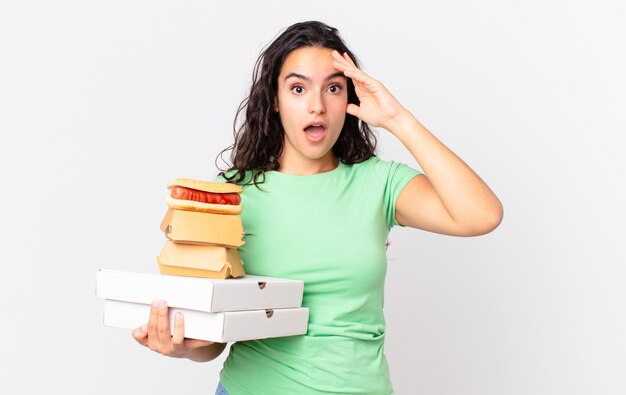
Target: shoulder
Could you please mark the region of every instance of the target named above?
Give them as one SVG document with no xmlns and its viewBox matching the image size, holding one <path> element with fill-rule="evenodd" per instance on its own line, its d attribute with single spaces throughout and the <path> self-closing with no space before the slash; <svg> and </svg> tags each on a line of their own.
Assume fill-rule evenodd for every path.
<svg viewBox="0 0 626 395">
<path fill-rule="evenodd" d="M 421 173 L 420 171 L 412 168 L 402 163 L 390 160 L 384 160 L 378 157 L 374 156 L 362 162 L 349 165 L 355 176 L 373 178 L 386 183 L 388 180 L 398 178 L 412 177 Z"/>
<path fill-rule="evenodd" d="M 370 174 L 373 172 L 380 171 L 383 166 L 384 168 L 384 162 L 379 157 L 373 156 L 364 161 L 352 164 L 345 164 L 349 171 L 357 175 L 363 175 Z"/>
</svg>

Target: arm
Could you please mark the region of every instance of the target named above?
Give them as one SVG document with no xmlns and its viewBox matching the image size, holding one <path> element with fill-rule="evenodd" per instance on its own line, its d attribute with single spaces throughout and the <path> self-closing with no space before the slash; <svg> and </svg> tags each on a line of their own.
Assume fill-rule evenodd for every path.
<svg viewBox="0 0 626 395">
<path fill-rule="evenodd" d="M 175 318 L 173 336 L 171 332 L 168 313 L 168 307 L 164 301 L 155 301 L 151 304 L 149 323 L 133 330 L 132 335 L 135 340 L 142 345 L 164 355 L 179 358 L 186 358 L 198 362 L 204 362 L 212 360 L 219 356 L 225 348 L 226 344 L 200 340 L 184 338 L 184 318 L 182 314 L 178 313 Z"/>
<path fill-rule="evenodd" d="M 400 224 L 445 234 L 460 236 L 473 236 L 488 233 L 497 227 L 501 221 L 503 213 L 502 205 L 496 196 L 472 169 L 420 124 L 407 110 L 401 113 L 392 123 L 389 130 L 400 139 L 418 162 L 427 176 L 418 176 L 411 180 L 399 195 L 396 204 L 396 218 Z"/>
<path fill-rule="evenodd" d="M 396 218 L 400 224 L 412 227 L 445 234 L 461 236 L 472 236 L 487 233 L 496 228 L 502 219 L 503 211 L 500 201 L 484 182 L 465 163 L 434 136 L 407 110 L 392 96 L 380 82 L 370 77 L 357 68 L 347 54 L 343 56 L 333 51 L 334 66 L 354 81 L 357 94 L 360 100 L 360 106 L 349 104 L 346 111 L 372 126 L 385 128 L 399 139 L 411 153 L 427 175 L 417 176 L 410 181 L 400 194 L 396 202 Z"/>
<path fill-rule="evenodd" d="M 225 349 L 226 343 L 213 343 L 213 344 L 195 349 L 190 352 L 187 358 L 193 361 L 200 362 L 205 362 L 210 361 L 218 357 L 223 351 Z"/>
</svg>

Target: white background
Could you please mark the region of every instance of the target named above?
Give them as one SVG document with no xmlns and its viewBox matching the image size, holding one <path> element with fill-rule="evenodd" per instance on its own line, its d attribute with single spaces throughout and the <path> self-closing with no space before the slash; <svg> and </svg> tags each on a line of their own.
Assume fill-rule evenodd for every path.
<svg viewBox="0 0 626 395">
<path fill-rule="evenodd" d="M 158 227 L 165 210 L 165 183 L 176 177 L 213 178 L 217 153 L 232 142 L 232 119 L 249 86 L 252 67 L 261 49 L 284 28 L 297 21 L 317 19 L 337 27 L 368 73 L 383 82 L 427 127 L 477 171 L 503 201 L 505 220 L 495 232 L 479 238 L 456 238 L 397 228 L 391 232 L 385 310 L 388 323 L 386 349 L 397 394 L 626 394 L 626 256 L 624 252 L 625 194 L 625 62 L 626 7 L 622 1 L 547 1 L 445 0 L 433 2 L 289 1 L 238 2 L 214 1 L 3 1 L 0 6 L 0 177 L 2 203 L 0 298 L 1 313 L 0 384 L 18 394 L 68 393 L 213 394 L 223 358 L 204 365 L 162 357 L 138 346 L 126 330 L 102 327 L 102 302 L 93 294 L 97 268 L 157 272 L 156 258 L 165 240 Z M 379 156 L 417 166 L 416 162 L 396 139 L 381 129 Z"/>
</svg>

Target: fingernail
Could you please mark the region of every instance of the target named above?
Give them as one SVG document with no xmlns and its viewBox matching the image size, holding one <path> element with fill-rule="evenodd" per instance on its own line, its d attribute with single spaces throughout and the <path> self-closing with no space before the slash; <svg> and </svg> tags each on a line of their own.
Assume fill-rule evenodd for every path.
<svg viewBox="0 0 626 395">
<path fill-rule="evenodd" d="M 159 301 L 159 308 L 163 309 L 167 306 L 166 305 L 165 301 Z"/>
<path fill-rule="evenodd" d="M 182 319 L 182 313 L 179 312 L 175 314 L 175 320 L 177 321 L 181 321 Z"/>
<path fill-rule="evenodd" d="M 147 324 L 145 324 L 141 326 L 141 331 L 143 332 L 147 332 Z"/>
</svg>

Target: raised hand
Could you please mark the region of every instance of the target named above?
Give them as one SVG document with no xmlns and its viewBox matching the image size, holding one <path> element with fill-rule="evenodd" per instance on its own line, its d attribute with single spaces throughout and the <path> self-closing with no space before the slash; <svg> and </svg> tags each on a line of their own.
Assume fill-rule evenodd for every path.
<svg viewBox="0 0 626 395">
<path fill-rule="evenodd" d="M 376 80 L 357 68 L 352 60 L 346 52 L 342 56 L 338 51 L 333 51 L 331 55 L 333 59 L 333 67 L 342 72 L 354 82 L 356 93 L 360 101 L 360 105 L 348 104 L 346 112 L 375 127 L 382 127 L 392 132 L 393 124 L 396 118 L 407 111 L 384 86 L 382 83 Z"/>
</svg>

